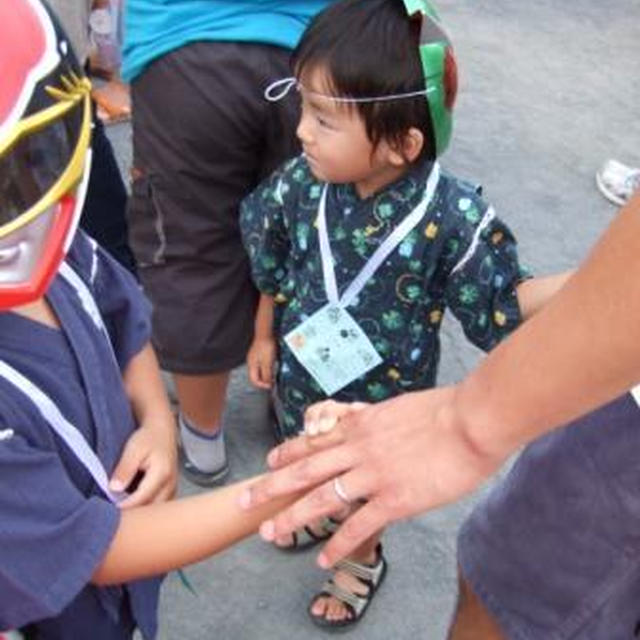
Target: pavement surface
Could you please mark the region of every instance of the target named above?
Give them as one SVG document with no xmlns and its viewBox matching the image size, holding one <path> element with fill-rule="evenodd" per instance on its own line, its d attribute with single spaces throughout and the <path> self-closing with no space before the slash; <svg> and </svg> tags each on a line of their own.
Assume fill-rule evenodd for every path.
<svg viewBox="0 0 640 640">
<path fill-rule="evenodd" d="M 594 172 L 609 156 L 640 167 L 640 78 L 640 2 L 636 0 L 590 0 L 518 2 L 511 0 L 440 0 L 439 5 L 456 47 L 461 87 L 457 105 L 454 142 L 441 162 L 450 170 L 484 185 L 486 195 L 519 238 L 522 259 L 538 274 L 552 273 L 578 264 L 617 211 L 595 189 Z M 160 640 L 253 639 L 325 638 L 307 619 L 306 605 L 323 581 L 323 575 L 314 565 L 314 551 L 295 556 L 276 551 L 254 537 L 221 555 L 186 569 L 198 595 L 192 595 L 173 574 L 167 578 L 162 596 Z M 457 527 L 479 497 L 477 493 L 463 502 L 395 526 L 385 536 L 385 550 L 390 566 L 388 577 L 363 621 L 350 634 L 350 639 L 443 640 L 456 598 L 455 538 Z M 273 441 L 267 419 L 265 395 L 249 388 L 244 369 L 237 370 L 231 384 L 226 421 L 233 481 L 262 470 L 264 458 Z M 447 321 L 443 331 L 443 354 L 440 383 L 459 380 L 482 355 L 467 343 L 453 320 Z M 121 124 L 108 129 L 125 173 L 130 163 L 130 126 Z M 198 490 L 182 480 L 182 495 Z"/>
</svg>

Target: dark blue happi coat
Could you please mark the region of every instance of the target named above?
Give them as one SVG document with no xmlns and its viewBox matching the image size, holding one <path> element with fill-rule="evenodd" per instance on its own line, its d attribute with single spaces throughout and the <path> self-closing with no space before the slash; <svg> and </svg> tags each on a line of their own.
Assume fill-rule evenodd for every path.
<svg viewBox="0 0 640 640">
<path fill-rule="evenodd" d="M 155 636 L 159 579 L 140 581 L 121 587 L 98 588 L 88 583 L 110 545 L 119 523 L 119 511 L 101 492 L 86 469 L 53 430 L 32 401 L 4 378 L 0 378 L 0 629 L 31 626 L 39 639 L 112 640 L 130 637 L 132 628 L 138 625 L 147 639 Z M 109 476 L 117 463 L 125 445 L 136 425 L 122 382 L 122 373 L 131 358 L 145 346 L 150 336 L 149 307 L 133 278 L 80 231 L 66 260 L 94 297 L 110 339 L 93 318 L 78 292 L 59 274 L 45 295 L 62 326 L 58 330 L 11 312 L 0 313 L 0 358 L 47 394 L 67 420 L 77 428 L 97 455 Z"/>
</svg>

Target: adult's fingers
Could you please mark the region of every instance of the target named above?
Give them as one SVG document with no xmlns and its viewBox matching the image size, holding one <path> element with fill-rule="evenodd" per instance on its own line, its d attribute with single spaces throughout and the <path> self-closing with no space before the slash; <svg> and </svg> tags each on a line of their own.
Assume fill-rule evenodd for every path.
<svg viewBox="0 0 640 640">
<path fill-rule="evenodd" d="M 297 461 L 281 469 L 271 472 L 243 491 L 239 497 L 238 502 L 241 508 L 247 509 L 261 505 L 277 497 L 285 496 L 303 490 L 315 487 L 327 479 L 340 474 L 352 467 L 355 462 L 354 448 L 338 447 L 321 451 Z"/>
<path fill-rule="evenodd" d="M 267 457 L 267 463 L 270 469 L 275 470 L 279 469 L 325 449 L 338 446 L 344 442 L 344 433 L 338 423 L 334 429 L 328 432 L 314 436 L 308 436 L 304 434 L 283 443 L 270 451 Z"/>
<path fill-rule="evenodd" d="M 373 486 L 373 478 L 364 471 L 335 475 L 328 481 L 310 491 L 291 506 L 264 523 L 260 528 L 260 532 L 263 538 L 270 541 L 288 534 L 325 516 L 332 515 L 344 510 L 346 497 L 351 505 L 355 505 L 371 491 Z M 336 478 L 340 486 L 336 488 Z"/>
<path fill-rule="evenodd" d="M 365 503 L 362 507 L 351 514 L 342 523 L 322 549 L 317 559 L 319 566 L 326 569 L 331 567 L 350 554 L 369 538 L 378 533 L 391 521 L 382 505 L 375 500 Z"/>
</svg>

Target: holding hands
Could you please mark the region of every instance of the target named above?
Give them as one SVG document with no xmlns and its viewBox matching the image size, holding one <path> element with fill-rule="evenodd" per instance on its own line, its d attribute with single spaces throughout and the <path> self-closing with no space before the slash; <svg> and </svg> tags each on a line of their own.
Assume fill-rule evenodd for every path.
<svg viewBox="0 0 640 640">
<path fill-rule="evenodd" d="M 409 393 L 375 405 L 347 404 L 328 401 L 310 407 L 305 418 L 305 435 L 280 445 L 269 454 L 268 463 L 272 472 L 245 491 L 239 501 L 244 508 L 253 508 L 274 498 L 300 491 L 309 491 L 295 503 L 261 526 L 260 533 L 265 540 L 272 541 L 320 518 L 341 511 L 347 503 L 367 502 L 348 517 L 326 545 L 318 559 L 320 566 L 327 568 L 351 552 L 367 539 L 390 523 L 453 501 L 474 489 L 501 465 L 502 458 L 481 451 L 468 436 L 464 422 L 454 410 L 457 387 L 446 387 L 422 392 Z"/>
</svg>

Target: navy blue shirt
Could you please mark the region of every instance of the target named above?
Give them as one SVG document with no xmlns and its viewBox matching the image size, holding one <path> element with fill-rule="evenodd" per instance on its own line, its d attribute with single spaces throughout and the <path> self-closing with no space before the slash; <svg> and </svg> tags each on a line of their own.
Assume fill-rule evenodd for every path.
<svg viewBox="0 0 640 640">
<path fill-rule="evenodd" d="M 133 626 L 138 626 L 147 639 L 155 636 L 159 579 L 147 580 L 101 589 L 88 583 L 101 562 L 118 528 L 120 512 L 101 492 L 86 469 L 53 430 L 32 401 L 4 378 L 0 380 L 0 629 L 33 626 L 38 638 L 112 640 L 130 637 Z M 133 278 L 80 231 L 66 260 L 92 292 L 112 343 L 83 306 L 76 290 L 58 274 L 45 296 L 59 319 L 61 329 L 52 328 L 11 312 L 0 313 L 0 357 L 52 398 L 65 418 L 81 432 L 110 475 L 136 425 L 122 382 L 122 370 L 150 339 L 150 309 Z"/>
</svg>

